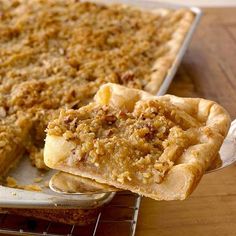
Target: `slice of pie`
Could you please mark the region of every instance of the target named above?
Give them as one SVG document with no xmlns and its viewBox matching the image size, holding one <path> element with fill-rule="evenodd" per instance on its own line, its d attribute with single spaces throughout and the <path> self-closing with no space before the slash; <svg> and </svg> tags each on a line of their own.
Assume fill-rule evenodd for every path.
<svg viewBox="0 0 236 236">
<path fill-rule="evenodd" d="M 170 95 L 156 97 L 140 90 L 132 89 L 110 83 L 102 86 L 97 93 L 93 102 L 77 110 L 65 110 L 61 112 L 59 117 L 48 125 L 44 156 L 45 164 L 51 168 L 93 179 L 98 182 L 129 190 L 157 200 L 168 200 L 185 199 L 194 189 L 205 172 L 214 160 L 228 131 L 230 120 L 228 113 L 219 105 L 214 102 L 198 98 L 182 98 Z"/>
</svg>

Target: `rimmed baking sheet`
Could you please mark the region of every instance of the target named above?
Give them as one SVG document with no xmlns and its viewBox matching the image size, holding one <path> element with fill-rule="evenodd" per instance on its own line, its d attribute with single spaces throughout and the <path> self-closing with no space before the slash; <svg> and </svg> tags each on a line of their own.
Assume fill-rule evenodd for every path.
<svg viewBox="0 0 236 236">
<path fill-rule="evenodd" d="M 29 158 L 23 158 L 17 167 L 11 170 L 8 175 L 14 177 L 20 185 L 24 185 L 35 184 L 41 186 L 43 192 L 35 192 L 0 186 L 0 207 L 31 208 L 51 208 L 55 207 L 66 208 L 91 208 L 101 206 L 101 205 L 110 201 L 114 195 L 114 193 L 105 194 L 101 195 L 81 196 L 78 199 L 77 195 L 73 200 L 70 195 L 70 197 L 60 195 L 53 192 L 44 185 L 50 178 L 54 172 L 50 171 L 43 174 L 30 164 Z M 196 7 L 186 7 L 194 13 L 195 17 L 189 30 L 179 50 L 177 55 L 162 84 L 157 95 L 164 95 L 170 85 L 170 84 L 185 53 L 202 14 L 200 9 Z M 137 0 L 133 1 L 129 0 L 95 0 L 93 1 L 107 4 L 114 3 L 121 3 L 147 9 L 163 8 L 174 9 L 183 8 L 183 6 L 164 3 L 160 3 L 155 1 Z M 41 178 L 40 183 L 34 183 L 35 178 Z"/>
</svg>

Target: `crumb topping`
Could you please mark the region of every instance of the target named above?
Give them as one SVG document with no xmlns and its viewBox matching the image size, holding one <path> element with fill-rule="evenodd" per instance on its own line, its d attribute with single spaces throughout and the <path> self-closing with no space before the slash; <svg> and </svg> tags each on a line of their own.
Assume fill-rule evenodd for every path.
<svg viewBox="0 0 236 236">
<path fill-rule="evenodd" d="M 165 103 L 155 100 L 151 101 L 139 101 L 132 112 L 124 112 L 110 106 L 102 106 L 95 103 L 90 104 L 77 110 L 63 110 L 57 119 L 49 123 L 47 131 L 49 135 L 63 136 L 66 140 L 75 142 L 77 147 L 72 150 L 67 164 L 73 166 L 79 166 L 85 164 L 97 167 L 107 164 L 107 162 L 112 162 L 112 165 L 119 166 L 119 172 L 116 167 L 110 177 L 120 182 L 128 181 L 133 178 L 134 173 L 140 173 L 140 181 L 146 182 L 151 181 L 159 183 L 162 181 L 165 175 L 174 164 L 175 160 L 180 156 L 181 152 L 195 141 L 188 133 L 189 128 L 185 122 L 176 120 L 174 114 L 175 110 L 167 107 Z M 173 146 L 175 152 L 166 153 L 169 149 L 173 150 Z"/>
</svg>

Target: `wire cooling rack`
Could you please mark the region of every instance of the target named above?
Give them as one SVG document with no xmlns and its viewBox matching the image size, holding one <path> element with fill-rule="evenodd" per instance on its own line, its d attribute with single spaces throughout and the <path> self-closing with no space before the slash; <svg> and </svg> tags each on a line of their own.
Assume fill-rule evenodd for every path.
<svg viewBox="0 0 236 236">
<path fill-rule="evenodd" d="M 51 236 L 59 236 L 63 235 L 68 236 L 106 236 L 110 235 L 115 236 L 134 236 L 136 228 L 141 199 L 141 197 L 135 194 L 128 192 L 118 192 L 110 204 L 109 204 L 103 208 L 102 212 L 100 212 L 94 224 L 87 226 L 81 226 L 69 225 L 42 220 L 32 218 L 7 214 L 0 214 L 0 234 L 14 235 Z"/>
</svg>

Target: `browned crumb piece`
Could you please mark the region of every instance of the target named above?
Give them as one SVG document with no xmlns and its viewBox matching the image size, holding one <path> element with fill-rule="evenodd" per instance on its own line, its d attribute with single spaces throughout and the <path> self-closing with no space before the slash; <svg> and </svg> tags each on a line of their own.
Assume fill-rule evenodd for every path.
<svg viewBox="0 0 236 236">
<path fill-rule="evenodd" d="M 16 179 L 12 177 L 8 176 L 6 179 L 6 186 L 8 187 L 22 189 L 32 191 L 42 191 L 42 188 L 38 185 L 20 185 L 18 184 Z"/>
<path fill-rule="evenodd" d="M 7 187 L 16 188 L 17 186 L 17 182 L 15 178 L 8 176 L 6 179 L 6 185 Z"/>
<path fill-rule="evenodd" d="M 22 185 L 24 186 L 19 186 L 19 188 L 26 190 L 33 191 L 37 191 L 38 192 L 42 191 L 42 188 L 38 185 Z"/>
<path fill-rule="evenodd" d="M 42 178 L 41 177 L 37 177 L 36 179 L 35 177 L 33 181 L 36 183 L 40 183 L 42 180 Z"/>
</svg>

